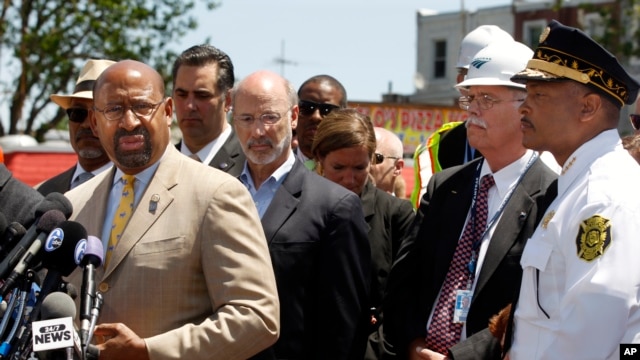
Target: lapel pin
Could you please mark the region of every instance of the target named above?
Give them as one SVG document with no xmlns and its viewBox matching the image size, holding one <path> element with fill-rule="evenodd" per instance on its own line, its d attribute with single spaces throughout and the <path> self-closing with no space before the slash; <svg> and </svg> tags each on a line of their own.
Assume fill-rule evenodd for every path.
<svg viewBox="0 0 640 360">
<path fill-rule="evenodd" d="M 159 195 L 157 194 L 153 194 L 150 200 L 149 207 L 149 212 L 153 214 L 156 212 L 158 203 L 160 199 Z"/>
</svg>

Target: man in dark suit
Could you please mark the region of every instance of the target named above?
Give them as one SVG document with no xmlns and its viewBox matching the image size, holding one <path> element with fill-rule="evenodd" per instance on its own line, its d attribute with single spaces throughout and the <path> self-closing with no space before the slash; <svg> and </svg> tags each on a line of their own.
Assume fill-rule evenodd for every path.
<svg viewBox="0 0 640 360">
<path fill-rule="evenodd" d="M 233 123 L 248 160 L 240 178 L 252 195 L 260 216 L 271 254 L 281 307 L 281 329 L 280 338 L 273 347 L 258 357 L 268 359 L 362 359 L 359 348 L 354 342 L 355 331 L 366 324 L 366 308 L 369 290 L 370 262 L 370 249 L 367 237 L 367 229 L 360 200 L 356 194 L 306 169 L 290 148 L 293 124 L 297 121 L 299 109 L 295 90 L 288 81 L 273 72 L 261 71 L 247 76 L 237 86 L 233 95 Z"/>
<path fill-rule="evenodd" d="M 51 178 L 36 186 L 37 190 L 44 195 L 54 192 L 63 193 L 77 186 L 96 175 L 108 169 L 113 165 L 97 137 L 92 132 L 89 119 L 93 112 L 93 100 L 92 87 L 99 74 L 115 62 L 108 60 L 98 60 L 90 59 L 84 66 L 77 80 L 74 92 L 70 95 L 54 94 L 50 96 L 51 100 L 61 107 L 67 112 L 69 120 L 69 140 L 71 145 L 78 157 L 78 163 L 71 168 Z"/>
<path fill-rule="evenodd" d="M 238 176 L 242 170 L 245 158 L 235 133 L 228 123 L 226 114 L 230 111 L 231 102 L 230 91 L 234 84 L 234 69 L 230 58 L 226 53 L 210 45 L 197 45 L 186 50 L 175 60 L 172 71 L 173 81 L 173 97 L 175 104 L 177 121 L 183 137 L 177 148 L 184 154 L 213 167 L 228 173 L 233 176 Z"/>
<path fill-rule="evenodd" d="M 390 275 L 383 307 L 385 318 L 383 329 L 385 351 L 396 354 L 398 359 L 443 359 L 445 355 L 455 359 L 500 359 L 499 343 L 486 330 L 490 318 L 509 303 L 519 284 L 521 269 L 519 262 L 525 243 L 535 228 L 537 213 L 536 198 L 542 195 L 556 175 L 539 159 L 538 154 L 523 147 L 518 108 L 525 96 L 523 86 L 510 81 L 510 75 L 526 64 L 532 54 L 531 50 L 521 43 L 509 41 L 489 45 L 476 55 L 480 67 L 471 66 L 466 80 L 457 86 L 467 95 L 460 98 L 460 106 L 469 112 L 467 133 L 470 144 L 482 152 L 484 158 L 434 174 L 430 181 L 418 211 L 416 224 L 404 242 Z M 496 185 L 489 187 L 487 204 L 484 208 L 486 223 L 481 225 L 474 237 L 466 236 L 479 220 L 475 215 L 484 210 L 473 205 L 481 202 L 481 179 L 490 174 Z M 488 335 L 458 342 L 477 333 Z M 471 300 L 469 307 L 461 306 L 469 296 Z M 466 246 L 470 249 L 465 255 L 459 251 Z"/>
</svg>

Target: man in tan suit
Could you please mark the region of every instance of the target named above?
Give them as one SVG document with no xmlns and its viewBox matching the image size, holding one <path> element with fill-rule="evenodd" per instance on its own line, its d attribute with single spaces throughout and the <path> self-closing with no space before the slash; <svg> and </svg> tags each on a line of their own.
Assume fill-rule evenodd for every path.
<svg viewBox="0 0 640 360">
<path fill-rule="evenodd" d="M 95 332 L 102 359 L 245 359 L 274 343 L 279 332 L 279 305 L 274 277 L 267 245 L 257 212 L 248 191 L 233 177 L 181 155 L 170 142 L 169 127 L 172 119 L 173 101 L 164 97 L 164 86 L 161 76 L 148 65 L 126 59 L 109 67 L 98 79 L 94 88 L 94 115 L 91 121 L 92 127 L 115 165 L 114 169 L 99 175 L 66 194 L 74 206 L 73 220 L 83 223 L 89 234 L 101 235 L 109 260 L 105 268 L 98 269 L 96 282 L 105 299 L 99 325 Z M 123 186 L 121 176 L 135 175 L 133 212 L 117 243 L 111 244 L 109 240 L 113 220 L 120 201 Z M 73 281 L 78 284 L 81 277 L 76 271 Z"/>
</svg>

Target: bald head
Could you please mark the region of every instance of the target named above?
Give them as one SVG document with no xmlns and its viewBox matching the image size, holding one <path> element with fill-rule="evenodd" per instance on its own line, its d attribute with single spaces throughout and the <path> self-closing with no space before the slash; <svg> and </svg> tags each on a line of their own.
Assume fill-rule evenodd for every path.
<svg viewBox="0 0 640 360">
<path fill-rule="evenodd" d="M 395 157 L 402 158 L 403 154 L 403 146 L 402 142 L 398 136 L 394 133 L 384 128 L 379 127 L 375 127 L 374 130 L 375 130 L 377 145 L 377 150 L 385 155 Z"/>
<path fill-rule="evenodd" d="M 274 72 L 266 70 L 261 70 L 251 74 L 244 78 L 234 87 L 232 97 L 232 104 L 235 109 L 236 97 L 247 95 L 257 96 L 261 98 L 277 97 L 286 102 L 289 108 L 297 104 L 297 96 L 289 81 L 278 74 Z"/>
<path fill-rule="evenodd" d="M 108 79 L 111 81 L 127 77 L 132 78 L 145 78 L 153 89 L 163 95 L 165 90 L 164 81 L 161 75 L 154 69 L 148 65 L 138 61 L 132 60 L 123 60 L 112 65 L 108 68 L 99 76 L 94 85 L 93 91 L 94 95 L 94 99 L 100 95 L 100 89 Z"/>
</svg>

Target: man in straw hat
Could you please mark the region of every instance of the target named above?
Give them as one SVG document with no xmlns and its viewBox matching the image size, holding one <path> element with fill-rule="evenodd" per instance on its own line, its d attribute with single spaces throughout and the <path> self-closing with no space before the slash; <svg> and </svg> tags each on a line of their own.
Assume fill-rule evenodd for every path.
<svg viewBox="0 0 640 360">
<path fill-rule="evenodd" d="M 115 62 L 108 60 L 97 60 L 91 59 L 84 66 L 77 80 L 75 88 L 71 95 L 54 94 L 50 95 L 51 100 L 66 110 L 69 120 L 69 139 L 72 147 L 78 156 L 78 163 L 71 168 L 37 186 L 37 190 L 44 195 L 53 192 L 64 193 L 112 166 L 111 162 L 98 139 L 92 132 L 89 119 L 92 114 L 93 100 L 93 94 L 92 89 L 96 79 L 105 69 Z"/>
<path fill-rule="evenodd" d="M 552 184 L 547 193 L 558 193 L 548 199 L 550 203 L 539 225 L 524 249 L 521 261 L 523 273 L 513 326 L 513 341 L 510 353 L 511 359 L 621 359 L 621 344 L 640 343 L 640 304 L 639 300 L 640 264 L 637 257 L 640 252 L 638 215 L 640 211 L 640 167 L 623 147 L 617 130 L 621 106 L 635 102 L 640 84 L 629 75 L 612 54 L 581 31 L 553 20 L 541 35 L 539 46 L 525 69 L 512 77 L 513 81 L 526 84 L 527 96 L 520 108 L 524 146 L 539 151 L 549 151 L 563 168 L 556 184 Z"/>
</svg>

